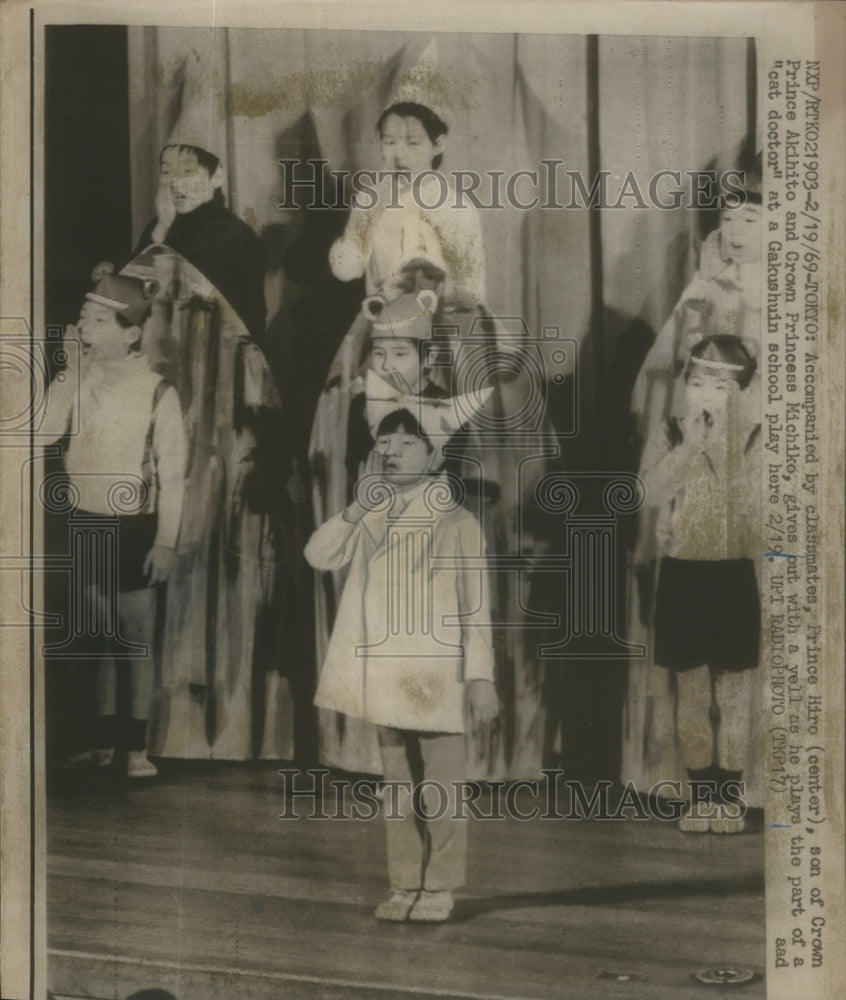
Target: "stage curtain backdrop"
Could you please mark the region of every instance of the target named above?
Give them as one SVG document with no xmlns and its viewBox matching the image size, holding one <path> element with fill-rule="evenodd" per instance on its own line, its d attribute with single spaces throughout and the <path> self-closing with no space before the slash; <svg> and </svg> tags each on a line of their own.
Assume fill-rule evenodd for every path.
<svg viewBox="0 0 846 1000">
<path fill-rule="evenodd" d="M 324 303 L 327 287 L 342 296 L 344 288 L 325 276 L 325 260 L 315 262 L 315 283 L 286 274 L 282 264 L 315 210 L 278 207 L 286 196 L 279 159 L 323 158 L 334 171 L 378 167 L 378 145 L 374 127 L 401 65 L 407 65 L 435 38 L 445 83 L 442 98 L 451 125 L 443 170 L 539 171 L 542 200 L 546 194 L 542 159 L 563 161 L 558 171 L 577 171 L 588 181 L 590 137 L 602 168 L 611 171 L 610 188 L 633 169 L 645 187 L 653 170 L 732 166 L 748 130 L 747 96 L 748 56 L 746 39 L 599 38 L 598 45 L 581 36 L 460 34 L 131 27 L 128 32 L 133 234 L 136 240 L 153 213 L 159 152 L 185 101 L 207 93 L 210 107 L 225 108 L 227 205 L 261 234 L 267 253 L 268 334 L 264 345 L 301 438 L 305 434 L 319 383 L 312 358 L 329 359 L 346 326 Z M 591 232 L 589 211 L 538 208 L 481 211 L 487 266 L 487 305 L 494 314 L 524 317 L 533 336 L 549 325 L 588 348 L 592 340 L 603 342 L 580 378 L 580 393 L 590 396 L 609 374 L 603 370 L 627 351 L 632 329 L 659 330 L 695 265 L 701 220 L 694 212 L 648 210 L 602 211 L 600 230 Z M 525 664 L 517 664 L 512 698 L 522 699 L 514 746 L 497 767 L 513 778 L 533 773 L 550 751 L 538 670 L 527 645 Z M 308 644 L 291 641 L 296 671 L 314 676 L 316 665 L 308 660 Z M 563 184 L 557 198 L 566 203 L 570 190 Z M 524 199 L 531 184 L 516 189 Z M 596 289 L 605 308 L 597 310 Z"/>
</svg>

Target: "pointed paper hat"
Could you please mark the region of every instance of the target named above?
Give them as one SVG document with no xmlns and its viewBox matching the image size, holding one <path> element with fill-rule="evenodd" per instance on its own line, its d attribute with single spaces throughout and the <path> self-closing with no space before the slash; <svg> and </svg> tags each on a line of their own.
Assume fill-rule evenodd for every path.
<svg viewBox="0 0 846 1000">
<path fill-rule="evenodd" d="M 432 289 L 423 289 L 418 292 L 404 295 L 387 303 L 381 295 L 370 296 L 363 302 L 363 314 L 371 321 L 370 338 L 403 338 L 419 341 L 431 339 L 432 319 L 438 304 L 437 293 Z"/>
<path fill-rule="evenodd" d="M 162 148 L 181 145 L 191 146 L 211 154 L 220 161 L 224 162 L 226 149 L 224 123 L 219 114 L 219 102 L 216 96 L 210 94 L 206 100 L 193 100 L 185 105 L 181 111 Z"/>
<path fill-rule="evenodd" d="M 462 426 L 473 421 L 474 417 L 484 408 L 493 388 L 488 387 L 463 395 L 441 399 L 402 394 L 370 369 L 366 378 L 366 414 L 372 437 L 376 437 L 379 426 L 389 414 L 402 409 L 408 410 L 416 419 L 429 439 L 438 456 L 442 455 L 444 447 Z"/>
<path fill-rule="evenodd" d="M 178 117 L 162 146 L 185 145 L 192 146 L 211 154 L 223 163 L 226 158 L 227 85 L 225 77 L 226 55 L 225 32 L 214 31 L 206 35 L 198 35 L 194 43 L 185 54 L 182 65 L 182 86 Z"/>
<path fill-rule="evenodd" d="M 394 82 L 384 110 L 398 103 L 416 103 L 426 107 L 437 115 L 445 124 L 449 126 L 450 84 L 440 65 L 438 55 L 437 40 L 433 37 L 416 60 L 403 59 Z"/>
</svg>

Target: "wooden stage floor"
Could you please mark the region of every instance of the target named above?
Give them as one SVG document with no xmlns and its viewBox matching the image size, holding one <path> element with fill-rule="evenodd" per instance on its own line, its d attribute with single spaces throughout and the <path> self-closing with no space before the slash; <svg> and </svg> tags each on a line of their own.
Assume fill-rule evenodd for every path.
<svg viewBox="0 0 846 1000">
<path fill-rule="evenodd" d="M 143 989 L 167 989 L 179 1000 L 313 1000 L 405 1000 L 409 997 L 610 1000 L 698 1000 L 725 995 L 726 988 L 698 983 L 693 974 L 704 967 L 744 966 L 758 973 L 754 982 L 730 991 L 740 998 L 763 998 L 765 954 L 762 832 L 730 836 L 681 834 L 674 825 L 655 821 L 475 821 L 471 829 L 468 881 L 449 924 L 433 926 L 377 923 L 371 911 L 386 895 L 384 822 L 279 821 L 285 804 L 276 765 L 199 764 L 173 767 L 152 782 L 130 787 L 105 775 L 67 779 L 48 798 L 48 983 L 54 996 L 123 999 Z"/>
</svg>

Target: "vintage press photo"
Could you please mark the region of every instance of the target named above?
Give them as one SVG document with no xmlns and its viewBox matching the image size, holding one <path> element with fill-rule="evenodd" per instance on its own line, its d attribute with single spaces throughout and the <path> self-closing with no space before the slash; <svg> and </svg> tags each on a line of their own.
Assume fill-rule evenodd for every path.
<svg viewBox="0 0 846 1000">
<path fill-rule="evenodd" d="M 0 364 L 2 399 L 0 995 L 64 1000 L 205 1000 L 210 997 L 701 998 L 714 996 L 839 998 L 844 990 L 843 748 L 844 10 L 842 4 L 730 3 L 299 4 L 8 3 L 2 6 Z"/>
</svg>

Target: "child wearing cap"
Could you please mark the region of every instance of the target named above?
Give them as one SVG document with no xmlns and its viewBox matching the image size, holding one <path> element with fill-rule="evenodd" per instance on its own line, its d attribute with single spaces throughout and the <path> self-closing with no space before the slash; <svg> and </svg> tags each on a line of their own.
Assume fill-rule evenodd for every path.
<svg viewBox="0 0 846 1000">
<path fill-rule="evenodd" d="M 415 294 L 407 294 L 382 306 L 378 299 L 371 298 L 365 301 L 365 311 L 374 306 L 379 310 L 371 316 L 368 343 L 367 367 L 405 395 L 434 399 L 445 398 L 449 393 L 430 379 L 423 352 L 431 337 L 432 316 L 438 305 L 437 297 L 433 290 L 425 289 Z M 366 397 L 363 386 L 351 399 L 347 435 L 345 462 L 351 491 L 358 479 L 362 465 L 373 447 L 373 438 L 366 419 Z"/>
<path fill-rule="evenodd" d="M 447 480 L 440 475 L 443 444 L 479 402 L 462 399 L 436 401 L 404 396 L 372 372 L 368 376 L 367 415 L 376 443 L 352 503 L 316 530 L 304 552 L 310 564 L 320 570 L 349 569 L 314 703 L 377 726 L 385 787 L 390 897 L 375 910 L 378 920 L 444 921 L 453 909 L 453 891 L 464 882 L 467 838 L 466 816 L 461 817 L 459 792 L 465 776 L 465 724 L 478 728 L 490 724 L 497 713 L 483 536 L 480 522 L 453 500 Z"/>
<path fill-rule="evenodd" d="M 91 531 L 118 531 L 117 632 L 124 641 L 146 647 L 147 653 L 129 661 L 130 699 L 128 774 L 132 777 L 155 776 L 156 768 L 146 757 L 146 730 L 154 670 L 149 653 L 153 645 L 157 584 L 165 582 L 169 575 L 182 512 L 186 443 L 177 391 L 150 369 L 138 346 L 155 287 L 136 278 L 99 271 L 95 288 L 87 294 L 77 324 L 67 328 L 66 339 L 77 341 L 78 350 L 68 352 L 68 368 L 51 383 L 40 433 L 53 440 L 68 439 L 63 461 L 76 501 L 75 521 L 88 521 Z M 98 705 L 101 726 L 94 763 L 110 764 L 117 740 L 116 662 L 105 660 L 98 673 Z M 89 580 L 80 599 L 93 615 L 95 605 L 101 617 L 115 601 L 114 584 L 102 566 L 96 580 Z"/>
<path fill-rule="evenodd" d="M 760 701 L 759 656 L 760 602 L 754 560 L 760 553 L 760 421 L 748 405 L 748 387 L 756 365 L 740 338 L 718 334 L 694 345 L 685 373 L 686 414 L 670 418 L 646 443 L 640 473 L 646 488 L 648 504 L 657 509 L 656 546 L 660 559 L 654 611 L 654 663 L 672 672 L 676 690 L 676 734 L 690 782 L 741 780 L 744 764 L 755 751 L 755 704 Z M 679 822 L 685 832 L 739 832 L 745 820 L 736 807 L 715 808 L 694 798 Z"/>
</svg>

